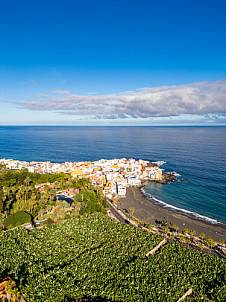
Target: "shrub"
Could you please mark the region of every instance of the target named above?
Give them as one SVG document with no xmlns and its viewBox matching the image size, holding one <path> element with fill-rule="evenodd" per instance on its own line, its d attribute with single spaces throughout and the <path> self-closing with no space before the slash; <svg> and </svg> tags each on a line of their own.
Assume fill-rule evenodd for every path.
<svg viewBox="0 0 226 302">
<path fill-rule="evenodd" d="M 50 218 L 49 218 L 44 222 L 43 221 L 42 225 L 50 225 L 54 224 L 54 220 Z"/>
<path fill-rule="evenodd" d="M 70 219 L 71 218 L 70 214 L 67 213 L 64 217 L 64 219 Z"/>
<path fill-rule="evenodd" d="M 30 223 L 32 218 L 31 215 L 23 211 L 19 211 L 10 215 L 4 220 L 4 224 L 7 228 L 19 226 L 25 223 Z"/>
<path fill-rule="evenodd" d="M 147 227 L 150 231 L 151 230 L 155 227 L 150 223 L 146 225 L 146 229 Z"/>
</svg>

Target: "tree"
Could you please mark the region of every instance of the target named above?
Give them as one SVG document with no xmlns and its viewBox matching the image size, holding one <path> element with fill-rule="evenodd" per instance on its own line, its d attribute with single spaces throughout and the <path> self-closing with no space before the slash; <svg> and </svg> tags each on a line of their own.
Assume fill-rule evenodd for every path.
<svg viewBox="0 0 226 302">
<path fill-rule="evenodd" d="M 4 193 L 1 187 L 0 189 L 0 212 L 4 211 Z"/>
<path fill-rule="evenodd" d="M 174 225 L 173 226 L 173 227 L 177 234 L 179 228 L 176 224 Z"/>
<path fill-rule="evenodd" d="M 225 243 L 224 239 L 220 239 L 219 242 L 223 247 L 225 244 Z"/>
<path fill-rule="evenodd" d="M 185 236 L 181 235 L 183 236 L 180 236 L 179 240 L 181 241 L 179 242 L 184 242 L 185 240 Z"/>
<path fill-rule="evenodd" d="M 136 224 L 140 224 L 140 220 L 136 218 L 135 217 L 135 222 Z"/>
<path fill-rule="evenodd" d="M 215 242 L 211 237 L 207 237 L 206 239 L 206 243 L 211 249 L 212 251 L 212 247 L 215 246 Z"/>
<path fill-rule="evenodd" d="M 133 207 L 129 207 L 129 210 L 131 214 L 132 216 L 135 210 L 135 208 Z"/>
<path fill-rule="evenodd" d="M 4 218 L 4 214 L 2 213 L 0 213 L 0 226 L 3 222 Z"/>
<path fill-rule="evenodd" d="M 28 185 L 29 187 L 29 185 L 31 182 L 31 178 L 30 177 L 26 177 L 24 181 L 27 187 Z"/>
<path fill-rule="evenodd" d="M 48 214 L 50 214 L 53 208 L 51 205 L 47 205 L 46 208 Z"/>
<path fill-rule="evenodd" d="M 204 233 L 200 233 L 199 238 L 203 240 L 204 240 L 205 236 L 205 234 Z"/>
<path fill-rule="evenodd" d="M 193 229 L 189 231 L 190 235 L 194 236 L 196 233 L 197 232 Z"/>
<path fill-rule="evenodd" d="M 22 211 L 19 211 L 9 216 L 4 220 L 4 224 L 6 227 L 10 227 L 10 226 L 14 227 L 28 222 L 31 222 L 31 215 L 27 213 Z"/>
<path fill-rule="evenodd" d="M 10 192 L 9 188 L 5 186 L 4 188 L 3 186 L 3 192 L 4 190 L 7 194 L 7 198 L 9 199 L 9 192 Z"/>
<path fill-rule="evenodd" d="M 200 244 L 198 245 L 201 250 L 203 250 L 204 246 L 202 243 L 198 243 Z"/>
<path fill-rule="evenodd" d="M 184 236 L 185 235 L 189 233 L 189 231 L 186 227 L 183 231 Z"/>
<path fill-rule="evenodd" d="M 153 230 L 154 226 L 150 223 L 146 226 L 149 230 Z"/>
<path fill-rule="evenodd" d="M 168 227 L 165 227 L 163 231 L 165 231 L 163 232 L 167 234 L 171 232 L 170 231 Z"/>
<path fill-rule="evenodd" d="M 188 243 L 188 248 L 189 246 L 189 244 L 191 241 L 190 237 L 186 237 L 186 240 L 185 238 L 187 245 Z"/>
<path fill-rule="evenodd" d="M 69 206 L 68 202 L 65 200 L 63 200 L 61 204 L 63 208 L 68 208 Z"/>
<path fill-rule="evenodd" d="M 44 209 L 40 209 L 38 213 L 38 216 L 44 216 L 42 215 L 46 212 L 45 211 Z"/>
<path fill-rule="evenodd" d="M 171 233 L 169 237 L 171 237 L 169 238 L 173 240 L 174 238 L 174 234 Z"/>
<path fill-rule="evenodd" d="M 56 189 L 60 189 L 60 183 L 57 181 L 56 180 L 53 184 L 54 188 Z"/>
<path fill-rule="evenodd" d="M 165 219 L 164 218 L 161 222 L 161 225 L 165 225 L 166 223 Z"/>
</svg>

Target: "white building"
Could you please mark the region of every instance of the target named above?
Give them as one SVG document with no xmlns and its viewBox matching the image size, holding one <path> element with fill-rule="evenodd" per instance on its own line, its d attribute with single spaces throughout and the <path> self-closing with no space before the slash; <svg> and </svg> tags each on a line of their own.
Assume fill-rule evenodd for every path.
<svg viewBox="0 0 226 302">
<path fill-rule="evenodd" d="M 136 177 L 128 177 L 127 180 L 128 185 L 135 186 L 142 184 L 141 183 L 141 181 Z"/>
<path fill-rule="evenodd" d="M 126 187 L 124 186 L 118 186 L 118 196 L 119 196 L 121 197 L 126 196 Z"/>
</svg>

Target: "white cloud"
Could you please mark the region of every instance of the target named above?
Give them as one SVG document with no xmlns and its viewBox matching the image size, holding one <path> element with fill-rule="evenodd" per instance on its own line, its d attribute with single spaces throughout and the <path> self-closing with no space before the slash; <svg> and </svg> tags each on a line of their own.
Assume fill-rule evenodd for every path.
<svg viewBox="0 0 226 302">
<path fill-rule="evenodd" d="M 65 91 L 64 89 L 64 91 L 58 90 L 53 90 L 55 91 L 51 91 L 51 93 L 56 94 L 68 95 L 71 93 L 69 91 Z"/>
<path fill-rule="evenodd" d="M 226 80 L 212 82 L 200 82 L 177 86 L 165 86 L 150 88 L 146 87 L 132 91 L 129 91 L 117 94 L 101 95 L 82 95 L 72 94 L 67 91 L 51 91 L 55 94 L 62 94 L 62 96 L 56 97 L 49 95 L 43 95 L 39 98 L 36 97 L 27 101 L 18 103 L 21 107 L 32 110 L 47 111 L 54 111 L 66 115 L 74 115 L 95 117 L 99 119 L 114 119 L 139 118 L 180 116 L 186 114 L 195 114 L 199 115 L 210 114 L 215 114 L 226 115 Z"/>
</svg>

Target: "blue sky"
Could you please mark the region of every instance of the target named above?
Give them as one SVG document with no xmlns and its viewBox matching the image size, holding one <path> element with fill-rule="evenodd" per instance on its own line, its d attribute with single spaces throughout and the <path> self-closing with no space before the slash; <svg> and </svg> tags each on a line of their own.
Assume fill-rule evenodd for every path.
<svg viewBox="0 0 226 302">
<path fill-rule="evenodd" d="M 37 125 L 206 125 L 226 125 L 226 17 L 226 1 L 180 1 L 143 1 L 108 0 L 82 1 L 73 0 L 56 1 L 42 1 L 9 0 L 0 2 L 0 124 Z"/>
</svg>

